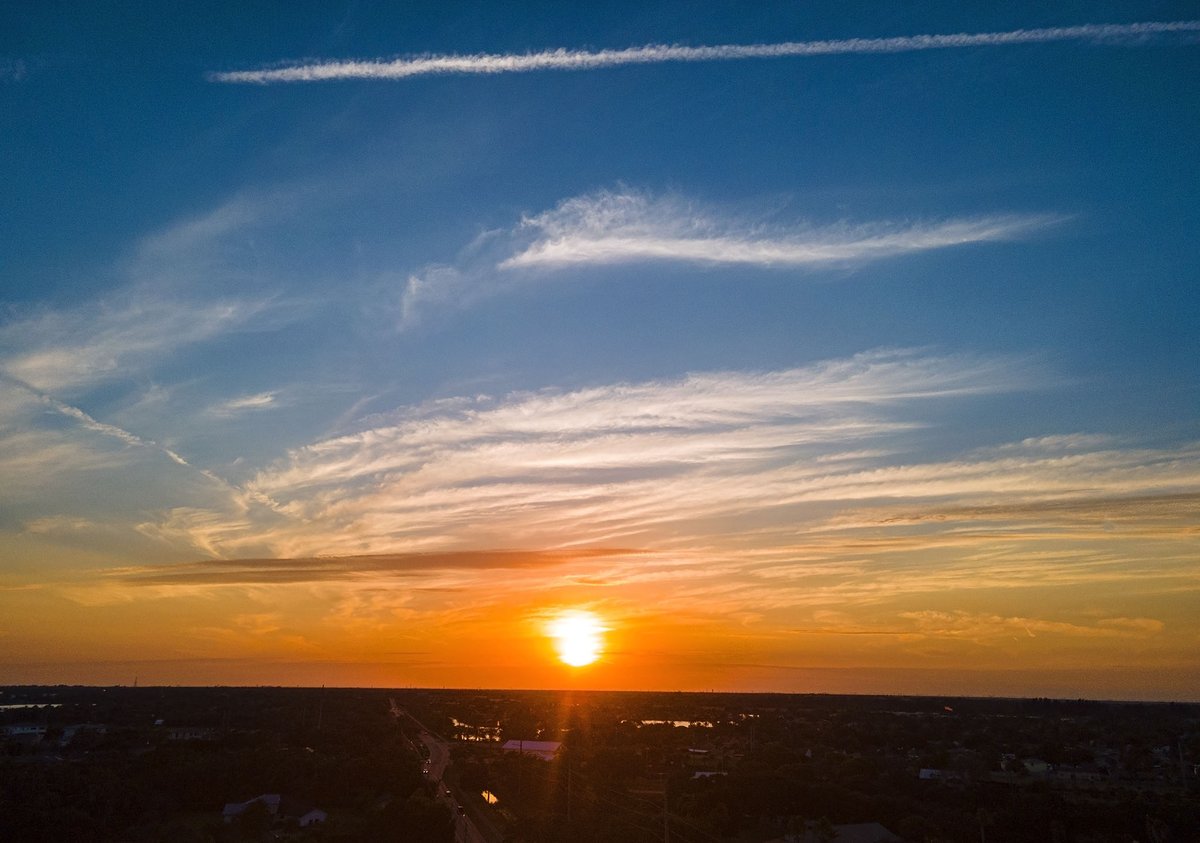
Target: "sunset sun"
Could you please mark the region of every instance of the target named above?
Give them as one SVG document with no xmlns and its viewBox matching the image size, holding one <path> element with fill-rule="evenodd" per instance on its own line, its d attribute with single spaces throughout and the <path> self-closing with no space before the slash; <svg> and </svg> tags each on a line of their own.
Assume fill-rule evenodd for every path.
<svg viewBox="0 0 1200 843">
<path fill-rule="evenodd" d="M 547 634 L 553 640 L 559 659 L 566 664 L 576 668 L 593 663 L 603 651 L 603 635 L 606 629 L 595 614 L 582 610 L 563 611 L 547 624 Z"/>
</svg>

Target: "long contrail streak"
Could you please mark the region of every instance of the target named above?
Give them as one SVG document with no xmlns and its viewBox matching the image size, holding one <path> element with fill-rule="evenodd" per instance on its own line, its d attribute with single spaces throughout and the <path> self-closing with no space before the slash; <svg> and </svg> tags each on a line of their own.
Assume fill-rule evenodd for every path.
<svg viewBox="0 0 1200 843">
<path fill-rule="evenodd" d="M 217 82 L 266 84 L 280 82 L 307 82 L 354 79 L 393 80 L 425 75 L 518 73 L 546 70 L 583 70 L 625 65 L 676 62 L 695 62 L 799 56 L 894 53 L 926 50 L 1086 40 L 1105 41 L 1200 31 L 1200 20 L 1122 24 L 1095 24 L 986 33 L 932 34 L 886 38 L 830 40 L 741 45 L 687 46 L 659 44 L 615 50 L 592 51 L 559 49 L 519 54 L 430 55 L 392 60 L 311 62 L 265 69 L 208 73 L 209 80 Z"/>
</svg>

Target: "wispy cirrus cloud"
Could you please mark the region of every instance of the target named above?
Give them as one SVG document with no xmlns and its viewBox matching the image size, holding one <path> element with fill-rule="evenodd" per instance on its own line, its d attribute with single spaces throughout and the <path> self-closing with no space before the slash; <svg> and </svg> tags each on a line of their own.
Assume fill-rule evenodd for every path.
<svg viewBox="0 0 1200 843">
<path fill-rule="evenodd" d="M 885 350 L 783 371 L 695 373 L 679 380 L 613 384 L 565 392 L 553 390 L 516 394 L 500 399 L 481 397 L 439 401 L 375 419 L 369 430 L 317 443 L 293 452 L 290 467 L 264 472 L 257 481 L 265 491 L 297 482 L 331 484 L 364 470 L 389 472 L 426 465 L 426 458 L 510 443 L 531 445 L 516 452 L 510 447 L 498 456 L 531 459 L 523 471 L 599 467 L 635 468 L 662 462 L 702 461 L 723 453 L 774 448 L 785 443 L 836 442 L 838 451 L 854 438 L 892 432 L 908 425 L 881 416 L 881 410 L 908 402 L 1010 391 L 1027 387 L 1035 376 L 1016 360 L 921 356 L 912 352 Z M 304 465 L 323 466 L 310 474 Z"/>
<path fill-rule="evenodd" d="M 790 268 L 862 263 L 903 254 L 974 243 L 1011 239 L 1062 218 L 1045 216 L 1001 216 L 909 224 L 840 225 L 820 227 L 755 225 L 724 217 L 675 197 L 652 197 L 643 193 L 606 191 L 566 200 L 553 210 L 523 219 L 522 230 L 533 235 L 533 241 L 499 263 L 497 268 L 504 269 L 662 261 L 720 265 L 727 264 Z"/>
<path fill-rule="evenodd" d="M 1200 449 L 1194 444 L 1154 450 L 1087 433 L 1040 436 L 930 458 L 929 449 L 947 404 L 1040 388 L 1047 376 L 1023 360 L 878 351 L 781 371 L 699 373 L 675 379 L 439 400 L 361 419 L 353 432 L 313 441 L 230 487 L 200 471 L 203 488 L 162 497 L 169 509 L 147 507 L 135 533 L 176 559 L 202 554 L 232 561 L 126 571 L 143 585 L 167 589 L 236 585 L 401 582 L 415 566 L 439 571 L 437 585 L 469 588 L 488 580 L 479 564 L 452 559 L 454 553 L 490 548 L 638 548 L 638 554 L 567 558 L 554 573 L 651 595 L 665 606 L 702 598 L 733 612 L 798 606 L 864 605 L 956 590 L 1080 586 L 1200 587 L 1189 572 L 1200 505 Z M 95 453 L 128 471 L 154 452 L 154 444 L 69 413 L 59 415 L 110 446 Z M 537 588 L 537 575 L 514 563 L 497 594 L 520 587 Z M 0 455 L 20 461 L 29 443 L 0 440 Z M 30 399 L 16 410 L 35 412 L 40 402 Z M 44 476 L 29 465 L 16 474 Z"/>
<path fill-rule="evenodd" d="M 38 313 L 0 327 L 0 371 L 37 389 L 52 392 L 85 388 L 115 378 L 124 378 L 160 359 L 163 354 L 209 339 L 237 327 L 262 310 L 263 302 L 229 301 L 185 303 L 162 298 L 146 290 L 128 290 L 82 307 Z"/>
<path fill-rule="evenodd" d="M 894 53 L 1074 41 L 1131 43 L 1152 37 L 1200 31 L 1200 20 L 1119 24 L 1096 24 L 983 33 L 928 34 L 885 38 L 863 38 L 740 45 L 689 46 L 661 44 L 597 51 L 558 49 L 520 54 L 427 55 L 391 60 L 312 61 L 254 70 L 211 72 L 207 77 L 213 82 L 266 84 L 288 82 L 310 82 L 353 79 L 397 80 L 430 75 L 465 74 L 489 75 L 553 70 L 578 71 L 621 66 L 681 62 L 700 62 L 837 55 Z"/>
<path fill-rule="evenodd" d="M 1019 635 L 1034 639 L 1043 635 L 1083 638 L 1144 638 L 1160 634 L 1165 627 L 1162 621 L 1150 618 L 1112 617 L 1089 623 L 1077 623 L 1033 617 L 989 615 L 958 610 L 953 612 L 930 610 L 900 612 L 898 617 L 905 625 L 887 628 L 847 626 L 844 618 L 837 618 L 842 622 L 823 627 L 794 629 L 796 634 L 822 636 L 829 635 L 903 636 L 912 640 L 930 637 L 959 639 L 982 642 Z"/>
<path fill-rule="evenodd" d="M 853 447 L 862 444 L 891 446 L 927 423 L 911 408 L 1028 387 L 1037 377 L 1018 361 L 922 356 L 907 352 L 878 352 L 781 372 L 722 372 L 698 374 L 676 381 L 608 385 L 569 392 L 546 391 L 505 397 L 442 401 L 371 419 L 362 430 L 295 449 L 287 459 L 264 469 L 243 487 L 248 497 L 271 502 L 272 521 L 252 530 L 223 532 L 200 513 L 174 515 L 169 533 L 182 541 L 191 531 L 222 555 L 242 555 L 243 542 L 264 541 L 279 555 L 432 548 L 449 544 L 538 546 L 612 541 L 614 536 L 661 535 L 671 522 L 702 521 L 822 497 L 824 488 L 838 498 L 879 468 L 890 449 Z"/>
<path fill-rule="evenodd" d="M 529 284 L 551 281 L 555 270 L 654 262 L 669 262 L 712 267 L 741 266 L 765 270 L 810 271 L 849 268 L 902 255 L 982 243 L 1014 240 L 1063 221 L 1064 216 L 1045 214 L 1012 214 L 931 221 L 820 225 L 749 218 L 676 195 L 655 195 L 642 190 L 603 190 L 566 199 L 550 210 L 526 216 L 511 229 L 486 232 L 465 248 L 455 263 L 429 266 L 409 277 L 401 299 L 401 327 L 414 326 L 425 311 L 467 306 Z"/>
<path fill-rule="evenodd" d="M 80 408 L 64 402 L 0 373 L 0 474 L 6 479 L 0 490 L 0 498 L 11 501 L 35 491 L 96 477 L 96 472 L 126 470 L 164 457 L 175 465 L 190 467 L 182 457 L 171 449 L 119 426 L 100 421 Z"/>
<path fill-rule="evenodd" d="M 919 663 L 933 651 L 965 660 L 1048 643 L 1082 647 L 1120 643 L 1147 657 L 1171 651 L 1193 628 L 1140 595 L 1200 593 L 1193 552 L 1200 507 L 1200 444 L 1140 449 L 1120 439 L 1084 433 L 1030 436 L 1011 443 L 966 443 L 956 455 L 936 446 L 945 411 L 999 393 L 1033 392 L 1051 379 L 1029 361 L 889 350 L 776 371 L 698 373 L 679 378 L 438 400 L 360 419 L 355 431 L 314 441 L 265 466 L 232 493 L 147 512 L 136 532 L 165 555 L 111 568 L 67 596 L 83 604 L 170 598 L 209 601 L 216 589 L 243 599 L 293 599 L 327 612 L 332 600 L 358 622 L 392 629 L 400 611 L 407 622 L 445 621 L 447 593 L 467 625 L 516 605 L 597 601 L 617 616 L 693 617 L 699 605 L 714 619 L 745 618 L 746 630 L 799 659 L 811 645 L 834 658 L 899 658 L 876 641 L 900 642 L 903 657 Z M 1069 605 L 1013 610 L 1021 591 L 1073 595 Z M 59 539 L 96 531 L 86 521 L 27 524 Z"/>
<path fill-rule="evenodd" d="M 279 408 L 282 404 L 279 394 L 273 390 L 249 395 L 240 396 L 223 401 L 209 408 L 209 414 L 222 418 L 227 418 L 255 412 Z"/>
<path fill-rule="evenodd" d="M 5 479 L 0 495 L 27 505 L 34 499 L 49 507 L 76 506 L 101 519 L 115 507 L 136 501 L 150 508 L 169 500 L 177 506 L 210 505 L 218 498 L 237 510 L 232 488 L 212 471 L 186 458 L 174 430 L 186 426 L 186 415 L 172 419 L 158 407 L 158 422 L 147 433 L 146 413 L 121 413 L 129 395 L 139 391 L 162 400 L 173 391 L 152 381 L 177 355 L 240 331 L 272 326 L 294 317 L 295 309 L 269 291 L 243 292 L 245 273 L 236 259 L 248 231 L 267 222 L 275 206 L 263 199 L 237 197 L 206 212 L 171 224 L 140 239 L 112 269 L 113 287 L 88 299 L 10 309 L 0 323 L 0 467 Z M 107 490 L 103 496 L 85 493 L 98 482 Z M 228 413 L 250 408 L 233 398 Z"/>
<path fill-rule="evenodd" d="M 87 300 L 12 313 L 0 327 L 0 372 L 41 392 L 53 394 L 76 393 L 107 382 L 130 378 L 151 368 L 176 351 L 281 315 L 287 307 L 270 292 L 244 293 L 245 271 L 240 264 L 240 241 L 255 228 L 289 207 L 288 196 L 272 197 L 236 197 L 201 214 L 180 220 L 142 238 L 115 271 L 118 281 L 112 289 Z"/>
<path fill-rule="evenodd" d="M 1135 618 L 1119 617 L 1105 618 L 1093 623 L 1084 624 L 1030 617 L 992 615 L 962 611 L 951 612 L 926 610 L 902 613 L 901 617 L 913 623 L 916 631 L 923 635 L 983 640 L 1004 636 L 1022 635 L 1033 639 L 1041 635 L 1093 638 L 1144 638 L 1160 634 L 1164 627 L 1163 621 L 1151 618 Z"/>
<path fill-rule="evenodd" d="M 368 419 L 358 432 L 313 442 L 260 471 L 242 487 L 242 499 L 270 504 L 233 513 L 173 510 L 167 522 L 142 524 L 143 533 L 222 557 L 240 557 L 264 546 L 274 558 L 427 552 L 493 547 L 637 547 L 645 556 L 571 568 L 570 572 L 622 587 L 675 589 L 665 600 L 688 599 L 695 588 L 728 606 L 861 603 L 913 593 L 1079 583 L 1180 582 L 1200 498 L 1200 452 L 1195 445 L 1163 449 L 1130 448 L 1086 433 L 1041 437 L 937 459 L 916 457 L 930 440 L 945 402 L 1037 387 L 1042 377 L 1019 361 L 931 356 L 892 350 L 778 372 L 714 372 L 673 380 L 441 401 Z M 349 575 L 332 562 L 328 570 L 264 574 L 270 577 L 339 579 Z M 391 576 L 380 568 L 352 576 Z M 460 570 L 454 584 L 473 580 Z"/>
</svg>

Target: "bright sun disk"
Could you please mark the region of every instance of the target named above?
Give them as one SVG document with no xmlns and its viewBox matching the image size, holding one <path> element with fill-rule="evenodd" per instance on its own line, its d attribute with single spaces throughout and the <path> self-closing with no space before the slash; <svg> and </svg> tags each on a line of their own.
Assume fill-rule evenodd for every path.
<svg viewBox="0 0 1200 843">
<path fill-rule="evenodd" d="M 603 634 L 606 630 L 596 615 L 588 611 L 580 610 L 569 610 L 561 613 L 547 625 L 548 634 L 555 642 L 555 647 L 561 661 L 573 667 L 585 666 L 595 661 L 603 651 Z"/>
</svg>

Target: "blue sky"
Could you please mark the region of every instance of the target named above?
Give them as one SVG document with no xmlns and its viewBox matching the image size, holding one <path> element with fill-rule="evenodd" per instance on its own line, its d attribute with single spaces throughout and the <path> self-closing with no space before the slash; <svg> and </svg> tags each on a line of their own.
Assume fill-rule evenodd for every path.
<svg viewBox="0 0 1200 843">
<path fill-rule="evenodd" d="M 749 628 L 763 676 L 738 674 L 728 653 L 716 659 L 729 687 L 783 687 L 772 671 L 813 666 L 812 652 L 788 637 L 795 628 L 905 630 L 903 655 L 847 650 L 830 664 L 864 669 L 899 658 L 928 671 L 1011 658 L 999 643 L 1014 625 L 1063 639 L 1028 658 L 1034 671 L 1083 660 L 1120 670 L 1150 663 L 1196 675 L 1195 515 L 1199 490 L 1200 278 L 1200 27 L 1188 3 L 1010 4 L 984 11 L 953 4 L 718 3 L 556 4 L 297 4 L 186 10 L 126 3 L 118 10 L 27 3 L 0 12 L 0 161 L 6 184 L 0 195 L 0 449 L 4 591 L 14 618 L 64 616 L 76 607 L 175 605 L 176 626 L 124 656 L 178 662 L 257 655 L 266 663 L 335 658 L 330 629 L 352 604 L 402 637 L 415 618 L 488 617 L 584 604 L 635 625 L 671 581 L 678 617 L 694 611 L 712 622 L 711 640 L 677 646 L 676 658 L 713 651 Z M 449 564 L 429 575 L 472 597 L 429 603 L 406 590 L 405 570 L 361 562 L 362 555 L 570 548 L 620 549 L 611 560 L 560 560 L 483 598 L 494 568 Z M 104 661 L 98 650 L 44 638 L 16 619 L 0 632 L 23 646 L 27 666 Z M 560 49 L 577 68 L 409 75 L 414 60 L 513 64 Z M 272 563 L 321 557 L 348 559 L 336 575 L 290 568 L 287 597 L 255 590 Z M 665 46 L 794 45 L 771 57 L 671 56 Z M 452 681 L 466 656 L 436 652 L 429 681 Z M 1176 691 L 1113 679 L 1095 692 L 1170 696 Z M 188 568 L 209 559 L 260 560 L 210 578 Z M 917 35 L 1005 34 L 923 49 Z M 277 82 L 322 67 L 348 78 Z M 721 685 L 681 671 L 678 684 Z M 395 605 L 363 594 L 389 588 Z M 1084 526 L 1116 532 L 1100 543 Z"/>
</svg>

